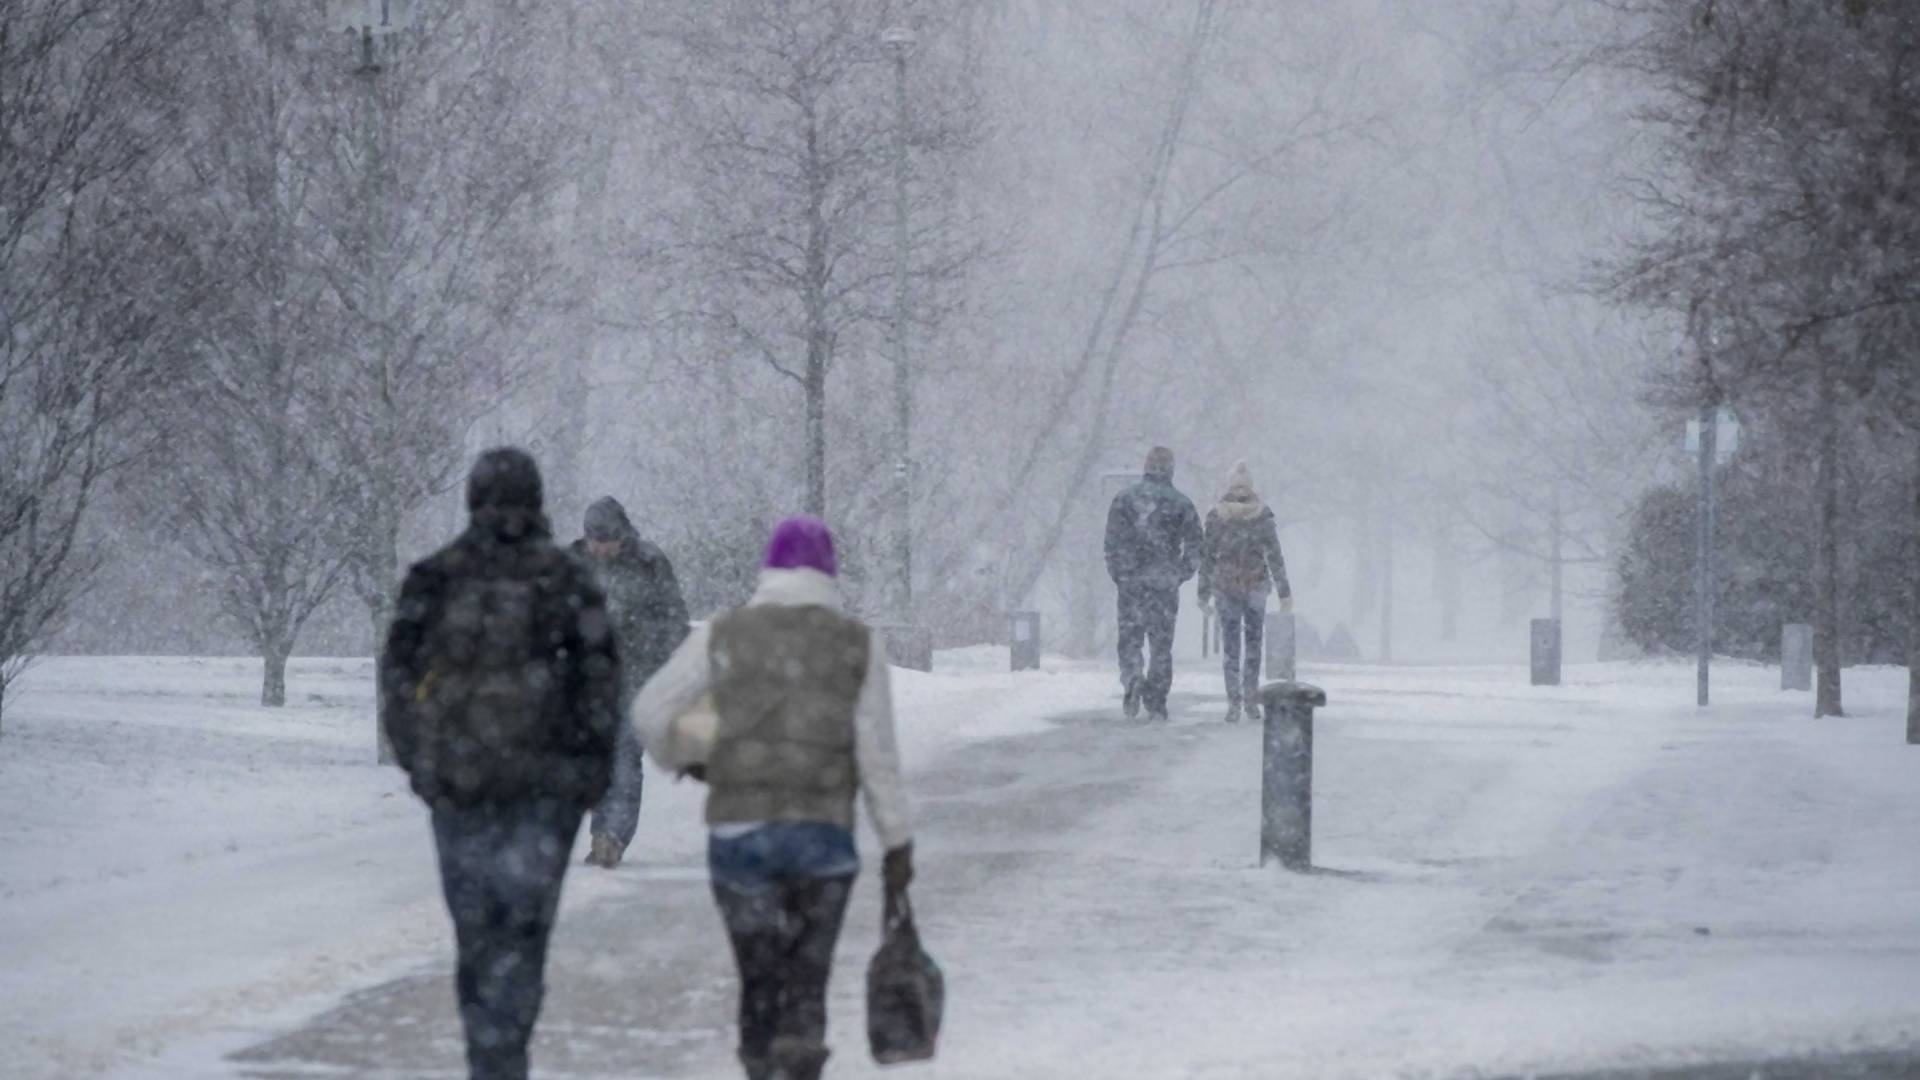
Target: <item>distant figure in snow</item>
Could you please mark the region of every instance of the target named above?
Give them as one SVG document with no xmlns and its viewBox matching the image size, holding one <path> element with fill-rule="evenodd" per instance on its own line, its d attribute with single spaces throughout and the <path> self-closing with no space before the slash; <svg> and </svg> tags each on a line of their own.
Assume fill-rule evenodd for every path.
<svg viewBox="0 0 1920 1080">
<path fill-rule="evenodd" d="M 443 887 L 457 942 L 456 987 L 472 1077 L 523 1078 L 528 1075 L 527 1047 L 542 1003 L 544 963 L 563 878 L 582 816 L 608 789 L 619 716 L 620 666 L 603 595 L 586 567 L 552 543 L 542 508 L 542 481 L 531 456 L 511 448 L 489 450 L 475 463 L 467 485 L 470 525 L 453 543 L 409 569 L 385 644 L 381 686 L 394 753 L 431 813 Z"/>
<path fill-rule="evenodd" d="M 1277 591 L 1281 612 L 1291 612 L 1292 600 L 1273 511 L 1256 494 L 1246 462 L 1239 462 L 1231 470 L 1224 498 L 1207 513 L 1199 572 L 1199 598 L 1203 612 L 1217 609 L 1221 624 L 1225 681 L 1229 704 L 1227 722 L 1260 718 L 1259 687 L 1263 645 L 1265 604 L 1270 591 Z"/>
<path fill-rule="evenodd" d="M 1152 719 L 1167 720 L 1167 701 L 1172 679 L 1172 651 L 1181 585 L 1194 576 L 1203 538 L 1198 515 L 1191 501 L 1173 487 L 1174 455 L 1168 448 L 1156 447 L 1148 454 L 1143 479 L 1117 495 L 1110 506 L 1105 533 L 1105 563 L 1118 592 L 1118 653 L 1126 716 L 1135 717 L 1143 705 Z M 1151 660 L 1142 674 L 1142 641 L 1150 647 Z"/>
<path fill-rule="evenodd" d="M 606 594 L 609 613 L 622 662 L 620 714 L 624 717 L 641 686 L 664 664 L 688 633 L 688 609 L 670 561 L 661 549 L 641 538 L 622 505 L 610 496 L 592 503 L 584 513 L 584 536 L 569 549 L 588 563 Z M 634 836 L 640 812 L 644 779 L 642 748 L 629 725 L 621 724 L 611 786 L 590 817 L 591 840 L 587 863 L 607 868 L 617 867 Z"/>
<path fill-rule="evenodd" d="M 833 541 L 826 526 L 814 518 L 791 518 L 775 528 L 757 590 L 748 604 L 696 629 L 640 693 L 631 718 L 658 766 L 702 777 L 710 787 L 706 808 L 711 886 L 732 943 L 740 980 L 739 1057 L 749 1080 L 816 1080 L 826 1062 L 826 992 L 834 950 L 859 862 L 853 833 L 856 795 L 862 794 L 883 848 L 884 888 L 901 906 L 913 873 L 910 817 L 898 760 L 886 653 L 873 631 L 843 611 Z M 708 694 L 716 720 L 701 754 L 674 728 Z"/>
</svg>

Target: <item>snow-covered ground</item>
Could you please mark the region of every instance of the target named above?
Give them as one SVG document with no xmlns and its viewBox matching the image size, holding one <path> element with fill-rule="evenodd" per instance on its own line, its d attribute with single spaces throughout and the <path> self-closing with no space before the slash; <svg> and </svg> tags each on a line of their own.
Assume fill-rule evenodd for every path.
<svg viewBox="0 0 1920 1080">
<path fill-rule="evenodd" d="M 1774 670 L 1721 664 L 1713 709 L 1692 708 L 1691 668 L 1664 664 L 1570 667 L 1568 687 L 1536 691 L 1519 668 L 1317 668 L 1306 673 L 1331 695 L 1317 734 L 1316 876 L 1256 868 L 1258 732 L 1218 724 L 1217 674 L 1182 671 L 1173 725 L 1120 724 L 1109 671 L 1060 662 L 1037 674 L 1008 675 L 999 649 L 942 655 L 935 675 L 898 674 L 904 750 L 924 807 L 922 917 L 951 984 L 948 1036 L 927 1077 L 1449 1075 L 1656 1061 L 1734 1059 L 1920 1042 L 1920 750 L 1903 745 L 1904 670 L 1849 671 L 1849 719 L 1812 721 L 1807 694 L 1780 694 Z M 365 662 L 297 662 L 290 709 L 257 708 L 257 661 L 125 659 L 48 661 L 11 693 L 0 748 L 0 1037 L 7 1076 L 230 1075 L 225 1054 L 308 1024 L 351 992 L 445 965 L 451 949 L 423 814 L 395 771 L 373 766 Z M 647 904 L 698 906 L 698 786 L 651 777 L 638 866 L 570 877 L 562 927 L 665 923 Z M 724 1075 L 723 949 L 704 911 L 687 922 L 702 963 L 679 985 L 652 988 L 685 1008 L 644 1010 L 633 1026 L 699 1015 L 692 1049 L 647 1063 L 575 1056 L 573 1075 Z M 836 1075 L 860 1075 L 857 966 L 873 935 L 856 909 L 835 997 Z M 548 1026 L 567 1030 L 572 955 L 559 950 Z M 435 974 L 430 999 L 452 995 Z"/>
</svg>

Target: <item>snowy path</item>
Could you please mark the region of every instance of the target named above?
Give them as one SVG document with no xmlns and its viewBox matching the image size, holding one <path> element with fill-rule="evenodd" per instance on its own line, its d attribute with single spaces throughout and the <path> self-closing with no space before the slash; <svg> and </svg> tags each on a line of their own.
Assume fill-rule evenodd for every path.
<svg viewBox="0 0 1920 1080">
<path fill-rule="evenodd" d="M 1032 880 L 975 917 L 1002 932 L 956 952 L 1033 995 L 992 1000 L 981 1022 L 1002 1050 L 940 1075 L 1244 1076 L 1442 1075 L 1660 1060 L 1755 1059 L 1859 1043 L 1912 1045 L 1920 1031 L 1920 868 L 1911 843 L 1920 825 L 1920 756 L 1902 748 L 1896 723 L 1852 720 L 1818 727 L 1760 699 L 1701 718 L 1692 709 L 1632 707 L 1610 686 L 1537 694 L 1495 686 L 1461 696 L 1458 673 L 1355 674 L 1324 722 L 1316 805 L 1319 864 L 1349 871 L 1302 878 L 1250 869 L 1253 733 L 1211 729 L 1186 762 L 1096 822 L 1056 874 Z M 1072 918 L 1033 920 L 1034 912 L 1073 912 Z"/>
<path fill-rule="evenodd" d="M 902 735 L 922 811 L 920 908 L 952 995 L 942 1059 L 914 1076 L 1470 1076 L 1913 1048 L 1920 1037 L 1920 753 L 1901 746 L 1904 671 L 1850 672 L 1851 719 L 1816 723 L 1759 668 L 1723 669 L 1716 709 L 1688 708 L 1690 671 L 1662 665 L 1570 669 L 1575 686 L 1536 692 L 1512 669 L 1333 669 L 1311 672 L 1333 696 L 1318 735 L 1315 876 L 1255 868 L 1258 733 L 1219 724 L 1208 673 L 1183 672 L 1172 726 L 1119 723 L 1109 675 L 1076 667 L 1020 678 L 973 665 L 901 682 L 911 721 Z M 383 772 L 339 765 L 359 736 L 336 722 L 294 736 L 234 704 L 235 727 L 290 740 L 239 769 L 194 765 L 240 833 L 237 851 L 154 859 L 84 888 L 46 884 L 40 861 L 58 857 L 59 815 L 18 820 L 23 782 L 8 754 L 46 763 L 55 786 L 90 783 L 44 744 L 61 726 L 31 712 L 0 756 L 0 950 L 6 1041 L 33 1048 L 31 1075 L 231 1076 L 460 1075 L 446 936 L 420 814 Z M 542 1076 L 729 1076 L 731 977 L 701 870 L 697 786 L 650 780 L 639 865 L 571 876 L 536 1057 Z M 872 1075 L 861 1049 L 859 975 L 875 939 L 875 884 L 863 879 L 835 983 L 835 1075 Z M 115 739 L 146 731 L 145 755 L 193 726 L 161 704 L 111 724 Z M 66 835 L 81 855 L 99 848 L 90 827 L 138 804 L 139 791 L 88 799 Z M 290 785 L 324 828 L 274 844 Z M 220 831 L 203 822 L 159 835 L 170 852 Z M 91 704 L 65 720 L 109 724 Z"/>
</svg>

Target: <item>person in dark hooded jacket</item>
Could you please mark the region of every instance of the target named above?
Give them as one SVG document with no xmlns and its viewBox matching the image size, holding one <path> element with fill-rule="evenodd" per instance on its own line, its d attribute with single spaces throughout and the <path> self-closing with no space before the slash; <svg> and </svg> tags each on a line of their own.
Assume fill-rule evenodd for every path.
<svg viewBox="0 0 1920 1080">
<path fill-rule="evenodd" d="M 1203 611 L 1217 608 L 1222 630 L 1222 657 L 1229 704 L 1228 722 L 1237 722 L 1244 715 L 1259 720 L 1259 684 L 1263 653 L 1265 606 L 1269 592 L 1277 591 L 1282 612 L 1291 611 L 1291 594 L 1273 512 L 1255 493 L 1247 463 L 1239 462 L 1231 471 L 1225 496 L 1206 516 L 1199 574 L 1199 597 Z"/>
<path fill-rule="evenodd" d="M 671 562 L 660 548 L 642 539 L 619 501 L 605 496 L 589 506 L 584 517 L 584 537 L 570 548 L 591 567 L 607 594 L 609 610 L 622 659 L 621 716 L 625 715 L 640 689 L 672 655 L 690 631 L 688 609 Z M 611 787 L 591 814 L 589 864 L 610 868 L 618 865 L 636 833 L 644 785 L 643 750 L 630 725 L 621 724 Z"/>
<path fill-rule="evenodd" d="M 1104 548 L 1106 566 L 1118 592 L 1118 647 L 1125 713 L 1131 718 L 1144 705 L 1151 718 L 1165 721 L 1173 668 L 1172 651 L 1181 585 L 1194 576 L 1202 542 L 1201 524 L 1192 502 L 1173 486 L 1174 455 L 1168 448 L 1156 447 L 1148 455 L 1143 479 L 1118 494 L 1109 508 Z M 1142 643 L 1149 645 L 1151 658 L 1142 674 Z"/>
<path fill-rule="evenodd" d="M 454 542 L 409 569 L 382 654 L 381 688 L 392 746 L 415 791 L 430 807 L 442 883 L 457 942 L 457 992 L 472 1077 L 524 1078 L 528 1072 L 527 1046 L 542 1003 L 544 962 L 565 871 L 582 816 L 608 787 L 619 717 L 620 663 L 602 594 L 586 568 L 550 541 L 538 469 L 527 453 L 507 447 L 482 454 L 468 478 L 469 526 Z"/>
</svg>

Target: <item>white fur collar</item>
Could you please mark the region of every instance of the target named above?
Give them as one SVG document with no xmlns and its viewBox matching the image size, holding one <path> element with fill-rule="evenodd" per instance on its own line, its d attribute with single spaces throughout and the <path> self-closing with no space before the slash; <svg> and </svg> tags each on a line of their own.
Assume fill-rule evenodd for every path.
<svg viewBox="0 0 1920 1080">
<path fill-rule="evenodd" d="M 1262 501 L 1255 496 L 1246 499 L 1228 498 L 1217 504 L 1216 511 L 1221 519 L 1236 522 L 1256 520 L 1267 509 Z"/>
<path fill-rule="evenodd" d="M 771 569 L 761 571 L 758 586 L 748 606 L 819 606 L 838 611 L 843 609 L 843 601 L 836 579 L 811 568 Z"/>
</svg>

